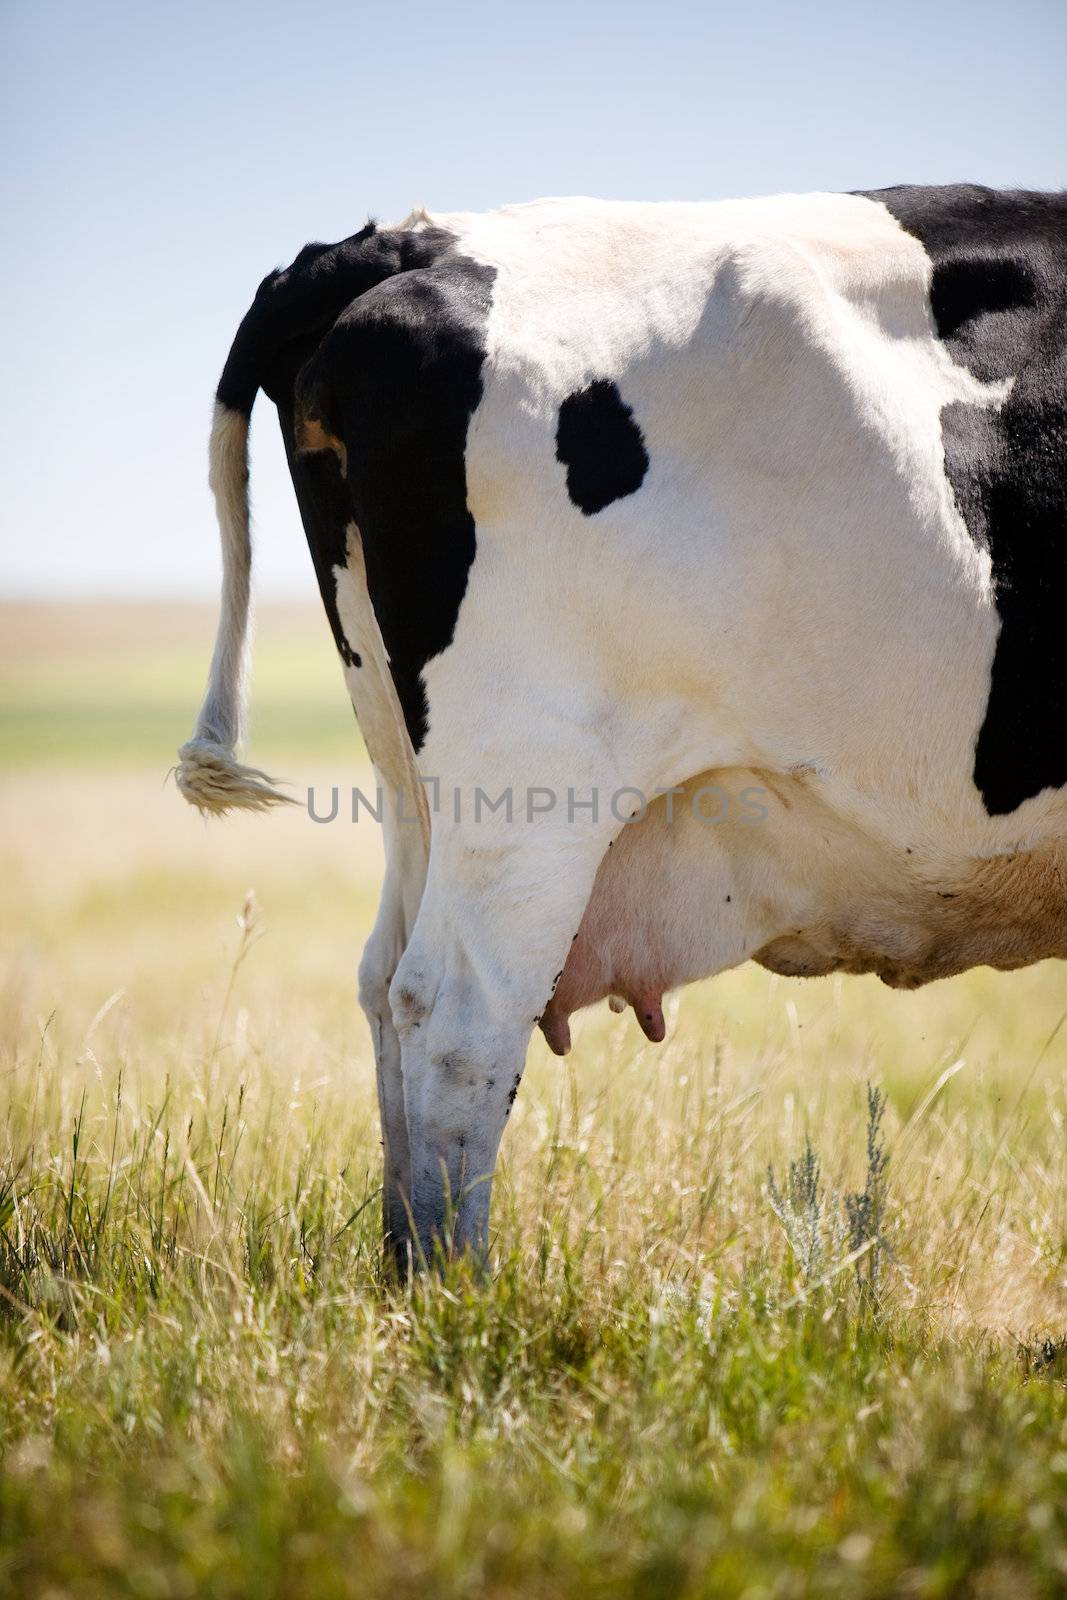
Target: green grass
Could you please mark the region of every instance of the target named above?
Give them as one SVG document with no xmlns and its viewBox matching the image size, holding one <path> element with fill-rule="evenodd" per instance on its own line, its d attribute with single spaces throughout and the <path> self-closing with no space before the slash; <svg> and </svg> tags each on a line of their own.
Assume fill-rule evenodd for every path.
<svg viewBox="0 0 1067 1600">
<path fill-rule="evenodd" d="M 1057 1595 L 1067 1574 L 1067 1362 L 1035 1341 L 1030 1359 L 975 1329 L 945 1330 L 936 1311 L 938 1276 L 909 1179 L 894 1200 L 891 1154 L 884 1221 L 888 1249 L 877 1294 L 846 1242 L 810 1276 L 775 1222 L 751 1139 L 760 1115 L 739 1086 L 710 1070 L 682 1108 L 671 1089 L 600 1078 L 615 1115 L 592 1119 L 572 1076 L 558 1089 L 541 1080 L 501 1197 L 496 1267 L 488 1284 L 458 1273 L 399 1294 L 382 1285 L 377 1265 L 376 1154 L 367 1098 L 330 1083 L 297 1104 L 257 1070 L 235 1082 L 209 1050 L 193 1076 L 147 1087 L 106 1073 L 62 1092 L 48 1041 L 15 1118 L 2 1219 L 3 1348 L 0 1572 L 16 1594 L 286 1596 L 409 1595 Z M 833 1123 L 838 1158 L 862 1177 L 864 1106 L 853 1085 Z M 658 1129 L 645 1149 L 643 1118 L 656 1111 Z"/>
<path fill-rule="evenodd" d="M 1044 1597 L 1067 1590 L 1067 1034 L 1062 967 L 978 973 L 904 997 L 865 979 L 792 983 L 749 968 L 687 992 L 662 1050 L 645 1045 L 631 1020 L 591 1013 L 562 1066 L 536 1042 L 503 1151 L 490 1278 L 475 1283 L 459 1269 L 399 1293 L 380 1277 L 373 1061 L 354 997 L 356 962 L 373 912 L 379 864 L 372 827 L 316 827 L 298 812 L 204 827 L 161 782 L 171 737 L 148 724 L 111 767 L 70 737 L 62 762 L 20 756 L 0 797 L 0 1594 L 78 1600 L 100 1597 L 596 1596 L 671 1597 Z M 310 638 L 264 643 L 261 682 L 284 681 L 297 724 L 334 681 L 290 666 L 315 659 Z M 92 695 L 126 705 L 130 689 L 98 626 Z M 359 781 L 359 745 L 335 754 L 331 739 L 306 751 L 309 770 Z M 139 640 L 145 682 L 170 680 L 174 645 Z M 868 1084 L 886 1092 L 880 1124 L 869 1137 Z M 23 676 L 51 671 L 29 653 Z"/>
</svg>

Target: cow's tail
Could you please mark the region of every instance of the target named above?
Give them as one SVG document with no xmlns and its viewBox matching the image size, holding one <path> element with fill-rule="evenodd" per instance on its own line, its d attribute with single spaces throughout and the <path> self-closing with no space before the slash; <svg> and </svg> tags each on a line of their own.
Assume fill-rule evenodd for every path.
<svg viewBox="0 0 1067 1600">
<path fill-rule="evenodd" d="M 243 732 L 250 637 L 251 540 L 248 489 L 248 444 L 250 401 L 246 409 L 228 406 L 220 398 L 216 403 L 210 442 L 209 482 L 215 499 L 221 542 L 223 572 L 220 616 L 207 689 L 192 738 L 180 748 L 176 778 L 183 797 L 205 813 L 221 813 L 233 808 L 264 809 L 277 803 L 293 803 L 265 773 L 237 761 L 236 754 Z"/>
</svg>

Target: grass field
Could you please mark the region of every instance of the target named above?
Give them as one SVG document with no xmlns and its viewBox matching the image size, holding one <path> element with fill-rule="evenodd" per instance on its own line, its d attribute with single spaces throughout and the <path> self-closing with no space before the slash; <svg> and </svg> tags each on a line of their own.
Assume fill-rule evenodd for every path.
<svg viewBox="0 0 1067 1600">
<path fill-rule="evenodd" d="M 207 609 L 15 607 L 0 612 L 0 925 L 3 929 L 0 1005 L 0 1594 L 93 1600 L 97 1597 L 573 1596 L 696 1597 L 1052 1596 L 1067 1593 L 1067 1011 L 1065 969 L 1048 965 L 1008 977 L 984 971 L 904 997 L 864 978 L 795 983 L 747 968 L 682 996 L 666 1046 L 646 1046 L 631 1020 L 589 1013 L 564 1064 L 536 1042 L 503 1152 L 491 1282 L 453 1276 L 390 1292 L 380 1279 L 373 1057 L 354 995 L 358 954 L 374 913 L 381 849 L 372 823 L 315 826 L 304 812 L 204 825 L 164 779 L 200 694 L 213 624 Z M 322 622 L 309 612 L 265 609 L 261 622 L 252 755 L 298 785 L 358 782 L 364 760 Z M 871 1127 L 869 1085 L 886 1105 Z"/>
</svg>

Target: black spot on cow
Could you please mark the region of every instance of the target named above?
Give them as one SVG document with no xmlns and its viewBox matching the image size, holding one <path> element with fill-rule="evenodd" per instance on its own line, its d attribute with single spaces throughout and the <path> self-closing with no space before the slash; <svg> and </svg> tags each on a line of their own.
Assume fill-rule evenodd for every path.
<svg viewBox="0 0 1067 1600">
<path fill-rule="evenodd" d="M 368 586 L 408 729 L 416 751 L 424 742 L 428 715 L 421 669 L 451 642 L 475 549 L 475 526 L 467 507 L 465 453 L 468 423 L 481 397 L 486 325 L 495 271 L 459 254 L 453 236 L 442 229 L 381 230 L 371 224 L 337 245 L 307 245 L 288 269 L 267 276 L 238 332 L 217 391 L 220 402 L 249 414 L 259 386 L 277 405 L 290 469 L 327 614 L 342 658 L 358 666 L 337 617 L 334 568 L 347 560 L 347 528 L 354 520 L 362 541 Z M 344 456 L 331 450 L 302 451 L 301 431 L 310 419 L 343 448 Z"/>
<path fill-rule="evenodd" d="M 556 457 L 566 468 L 566 484 L 571 501 L 588 517 L 612 503 L 639 490 L 650 464 L 641 430 L 613 381 L 600 379 L 566 397 L 560 406 L 556 436 Z"/>
<path fill-rule="evenodd" d="M 938 331 L 957 363 L 967 366 L 981 381 L 1013 380 L 1007 400 L 998 411 L 954 402 L 941 412 L 945 467 L 960 511 L 975 542 L 989 552 L 1000 624 L 985 717 L 976 742 L 974 780 L 991 815 L 1012 813 L 1025 799 L 1067 783 L 1067 747 L 1061 733 L 1067 722 L 1067 538 L 1063 535 L 1067 496 L 1067 195 L 995 191 L 963 184 L 944 188 L 903 187 L 871 192 L 924 247 L 933 265 L 929 305 Z"/>
<path fill-rule="evenodd" d="M 362 537 L 369 591 L 414 749 L 421 748 L 427 729 L 427 705 L 421 674 L 426 662 L 450 645 L 476 547 L 475 523 L 467 505 L 465 453 L 468 425 L 481 397 L 484 341 L 494 270 L 447 252 L 431 267 L 405 271 L 358 299 L 339 317 L 297 379 L 297 408 L 322 418 L 347 449 L 347 494 Z"/>
</svg>

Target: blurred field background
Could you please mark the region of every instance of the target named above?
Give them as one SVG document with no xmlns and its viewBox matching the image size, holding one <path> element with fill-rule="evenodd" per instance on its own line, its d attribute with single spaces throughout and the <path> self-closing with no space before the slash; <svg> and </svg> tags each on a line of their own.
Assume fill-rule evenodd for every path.
<svg viewBox="0 0 1067 1600">
<path fill-rule="evenodd" d="M 1058 1595 L 1067 1589 L 1067 983 L 1062 965 L 1002 976 L 984 970 L 906 997 L 865 978 L 794 983 L 750 967 L 683 994 L 665 1047 L 646 1046 L 631 1019 L 591 1012 L 562 1064 L 536 1040 L 503 1155 L 492 1282 L 454 1277 L 394 1294 L 379 1280 L 374 1063 L 354 992 L 357 961 L 375 909 L 382 854 L 373 823 L 314 825 L 305 810 L 206 824 L 183 804 L 167 774 L 197 708 L 213 637 L 213 607 L 86 603 L 0 607 L 0 1030 L 0 1593 L 49 1596 L 609 1595 L 684 1596 Z M 324 619 L 313 608 L 266 606 L 259 613 L 250 755 L 296 793 L 369 781 Z M 868 1148 L 868 1084 L 888 1102 Z"/>
</svg>

